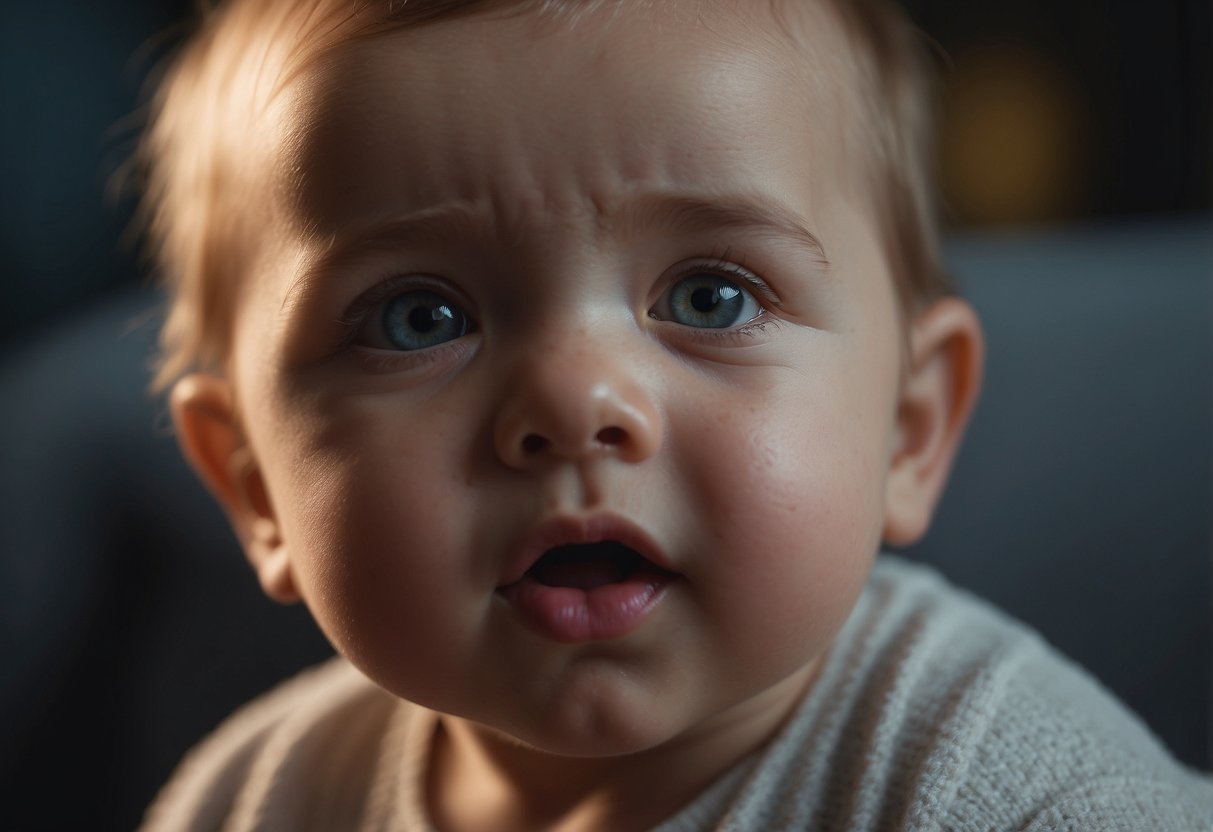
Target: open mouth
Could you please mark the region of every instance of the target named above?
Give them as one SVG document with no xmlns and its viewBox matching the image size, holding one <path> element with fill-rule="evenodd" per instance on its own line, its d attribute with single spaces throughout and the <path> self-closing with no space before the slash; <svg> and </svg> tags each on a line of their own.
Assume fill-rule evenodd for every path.
<svg viewBox="0 0 1213 832">
<path fill-rule="evenodd" d="M 517 559 L 506 567 L 495 593 L 503 605 L 538 636 L 557 642 L 571 644 L 622 638 L 643 625 L 683 577 L 666 566 L 662 550 L 642 529 L 621 518 L 605 514 L 587 518 L 557 518 L 537 527 L 519 549 Z"/>
<path fill-rule="evenodd" d="M 608 540 L 594 543 L 562 545 L 547 550 L 528 571 L 527 575 L 545 586 L 574 588 L 588 590 L 627 581 L 646 568 L 657 569 L 653 564 L 635 550 L 617 541 Z"/>
</svg>

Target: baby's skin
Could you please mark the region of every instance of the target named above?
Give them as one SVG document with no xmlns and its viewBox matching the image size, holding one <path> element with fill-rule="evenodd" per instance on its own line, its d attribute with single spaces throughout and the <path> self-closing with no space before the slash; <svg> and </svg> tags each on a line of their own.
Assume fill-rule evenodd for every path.
<svg viewBox="0 0 1213 832">
<path fill-rule="evenodd" d="M 349 44 L 293 81 L 247 141 L 263 167 L 266 226 L 250 279 L 241 286 L 227 373 L 191 373 L 173 389 L 173 413 L 186 452 L 223 503 L 268 594 L 282 601 L 303 600 L 338 651 L 384 689 L 442 714 L 429 783 L 430 811 L 440 829 L 637 829 L 659 822 L 771 737 L 801 698 L 857 598 L 882 542 L 909 543 L 925 531 L 978 388 L 981 334 L 970 307 L 953 297 L 902 310 L 877 214 L 847 37 L 828 6 L 729 3 L 595 11 L 576 20 L 487 12 Z"/>
</svg>

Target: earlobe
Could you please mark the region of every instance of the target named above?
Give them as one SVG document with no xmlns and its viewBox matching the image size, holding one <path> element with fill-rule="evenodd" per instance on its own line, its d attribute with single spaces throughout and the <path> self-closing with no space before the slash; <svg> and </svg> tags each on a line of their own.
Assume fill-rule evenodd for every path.
<svg viewBox="0 0 1213 832">
<path fill-rule="evenodd" d="M 984 342 L 979 322 L 972 308 L 960 298 L 948 297 L 935 302 L 918 314 L 911 324 L 909 365 L 898 403 L 893 448 L 886 485 L 883 538 L 886 544 L 901 546 L 912 544 L 925 535 L 980 390 L 984 355 Z"/>
<path fill-rule="evenodd" d="M 174 385 L 170 398 L 171 412 L 179 444 L 188 461 L 221 505 L 257 574 L 263 589 L 274 600 L 284 603 L 296 602 L 300 597 L 294 582 L 287 550 L 257 461 L 246 441 L 234 408 L 230 384 L 222 377 L 198 373 L 184 377 Z"/>
</svg>

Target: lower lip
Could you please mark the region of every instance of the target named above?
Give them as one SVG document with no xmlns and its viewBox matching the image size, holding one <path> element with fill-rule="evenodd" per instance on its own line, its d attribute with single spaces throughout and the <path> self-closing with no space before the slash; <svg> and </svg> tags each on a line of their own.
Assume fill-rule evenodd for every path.
<svg viewBox="0 0 1213 832">
<path fill-rule="evenodd" d="M 559 642 L 574 643 L 621 638 L 639 627 L 664 597 L 672 579 L 670 575 L 655 573 L 635 575 L 627 580 L 590 589 L 548 586 L 528 576 L 497 591 L 507 603 L 520 613 L 524 623 L 538 634 Z"/>
</svg>

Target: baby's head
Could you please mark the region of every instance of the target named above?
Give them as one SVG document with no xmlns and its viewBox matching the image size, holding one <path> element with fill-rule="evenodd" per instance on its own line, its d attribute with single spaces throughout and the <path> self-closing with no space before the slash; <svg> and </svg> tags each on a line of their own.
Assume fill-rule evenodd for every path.
<svg viewBox="0 0 1213 832">
<path fill-rule="evenodd" d="M 240 0 L 216 16 L 169 76 L 149 139 L 153 228 L 173 297 L 165 338 L 175 420 L 185 452 L 225 507 L 266 592 L 281 600 L 303 599 L 338 650 L 381 686 L 469 726 L 488 726 L 545 753 L 593 756 L 638 752 L 705 737 L 765 735 L 800 693 L 856 600 L 880 543 L 907 544 L 924 533 L 979 386 L 981 342 L 977 321 L 941 278 L 929 196 L 923 70 L 914 33 L 896 13 L 866 0 L 617 2 Z"/>
</svg>

